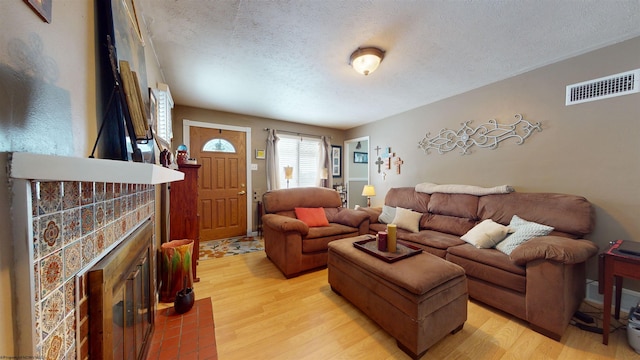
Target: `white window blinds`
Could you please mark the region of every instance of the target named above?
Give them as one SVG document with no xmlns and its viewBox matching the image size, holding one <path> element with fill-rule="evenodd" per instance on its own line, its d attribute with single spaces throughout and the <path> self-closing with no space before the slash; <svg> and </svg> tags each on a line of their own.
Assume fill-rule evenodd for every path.
<svg viewBox="0 0 640 360">
<path fill-rule="evenodd" d="M 280 184 L 282 188 L 287 188 L 287 182 L 284 169 L 287 165 L 293 167 L 293 172 L 292 177 L 289 181 L 289 188 L 298 187 L 306 187 L 317 186 L 321 146 L 320 139 L 316 138 L 278 134 L 279 139 L 278 146 Z"/>
<path fill-rule="evenodd" d="M 155 112 L 155 119 L 153 114 L 151 120 L 156 122 L 156 134 L 159 139 L 164 142 L 165 147 L 170 148 L 173 136 L 172 127 L 172 110 L 174 104 L 168 85 L 161 83 L 157 83 L 158 88 L 152 89 L 152 97 L 155 97 L 155 107 L 152 100 L 152 112 Z"/>
</svg>

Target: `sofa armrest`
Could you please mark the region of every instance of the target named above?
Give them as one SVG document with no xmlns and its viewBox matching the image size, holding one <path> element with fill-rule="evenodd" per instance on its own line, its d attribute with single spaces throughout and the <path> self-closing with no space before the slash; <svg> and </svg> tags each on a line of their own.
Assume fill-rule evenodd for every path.
<svg viewBox="0 0 640 360">
<path fill-rule="evenodd" d="M 282 215 L 274 214 L 266 214 L 262 216 L 262 221 L 264 226 L 268 226 L 276 230 L 283 232 L 299 232 L 303 238 L 309 233 L 309 226 L 302 221 L 298 219 Z"/>
<path fill-rule="evenodd" d="M 367 213 L 357 210 L 346 208 L 339 208 L 337 213 L 332 218 L 330 221 L 336 223 L 353 227 L 359 228 L 361 224 L 365 221 L 369 219 L 369 215 Z"/>
<path fill-rule="evenodd" d="M 584 262 L 593 256 L 596 255 L 599 249 L 597 245 L 590 241 L 585 239 L 573 239 L 557 236 L 542 236 L 530 240 L 516 247 L 509 257 L 518 265 L 523 265 L 534 260 L 541 259 L 549 260 L 565 264 L 576 264 Z"/>
<path fill-rule="evenodd" d="M 382 207 L 362 207 L 358 208 L 358 211 L 362 211 L 368 214 L 370 219 L 370 223 L 378 223 L 379 221 L 378 219 L 382 212 Z"/>
</svg>

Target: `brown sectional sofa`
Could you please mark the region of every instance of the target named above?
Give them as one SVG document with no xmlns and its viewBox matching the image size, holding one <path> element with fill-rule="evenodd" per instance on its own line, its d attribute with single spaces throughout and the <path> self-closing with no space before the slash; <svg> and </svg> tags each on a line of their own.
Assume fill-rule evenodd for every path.
<svg viewBox="0 0 640 360">
<path fill-rule="evenodd" d="M 369 233 L 369 217 L 366 213 L 342 207 L 342 201 L 338 192 L 331 189 L 315 187 L 273 190 L 266 192 L 263 196 L 263 207 L 264 215 L 262 216 L 265 251 L 267 256 L 288 279 L 309 270 L 326 266 L 327 262 L 327 246 L 330 241 Z M 310 227 L 302 221 L 296 218 L 295 207 L 302 208 L 324 208 L 324 212 L 330 226 Z"/>
<path fill-rule="evenodd" d="M 598 247 L 590 241 L 582 239 L 592 231 L 595 221 L 594 211 L 591 204 L 583 197 L 562 194 L 540 193 L 514 193 L 482 195 L 436 193 L 430 194 L 415 191 L 413 187 L 391 189 L 385 196 L 385 206 L 400 207 L 422 213 L 419 225 L 419 232 L 414 233 L 398 228 L 398 238 L 463 267 L 467 277 L 470 297 L 527 321 L 532 329 L 558 341 L 584 297 L 586 284 L 585 261 L 598 252 Z M 493 248 L 479 249 L 459 238 L 484 219 L 491 219 L 500 224 L 509 225 L 513 215 L 534 222 L 555 227 L 548 236 L 536 237 L 515 248 L 511 254 L 507 255 Z M 370 232 L 374 234 L 387 226 L 377 220 L 383 208 L 360 208 L 370 216 Z"/>
</svg>

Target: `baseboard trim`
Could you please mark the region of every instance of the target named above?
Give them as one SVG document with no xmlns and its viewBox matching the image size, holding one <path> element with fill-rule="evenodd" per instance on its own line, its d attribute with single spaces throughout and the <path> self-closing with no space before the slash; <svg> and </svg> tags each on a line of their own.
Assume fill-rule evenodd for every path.
<svg viewBox="0 0 640 360">
<path fill-rule="evenodd" d="M 640 292 L 635 291 L 624 288 L 622 289 L 621 304 L 621 311 L 628 312 L 630 308 L 636 306 L 640 300 Z M 586 300 L 592 302 L 592 303 L 603 304 L 604 300 L 604 296 L 598 292 L 599 285 L 598 281 L 587 280 L 586 289 Z M 612 309 L 616 304 L 612 302 Z M 615 293 L 615 285 L 614 287 L 614 295 Z"/>
</svg>

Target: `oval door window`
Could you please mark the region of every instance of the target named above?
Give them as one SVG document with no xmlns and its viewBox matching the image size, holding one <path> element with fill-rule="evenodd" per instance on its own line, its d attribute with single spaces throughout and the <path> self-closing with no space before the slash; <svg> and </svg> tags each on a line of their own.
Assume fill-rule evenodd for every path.
<svg viewBox="0 0 640 360">
<path fill-rule="evenodd" d="M 236 150 L 232 143 L 224 139 L 219 138 L 215 138 L 208 141 L 204 144 L 202 151 L 215 152 L 236 153 Z"/>
</svg>

